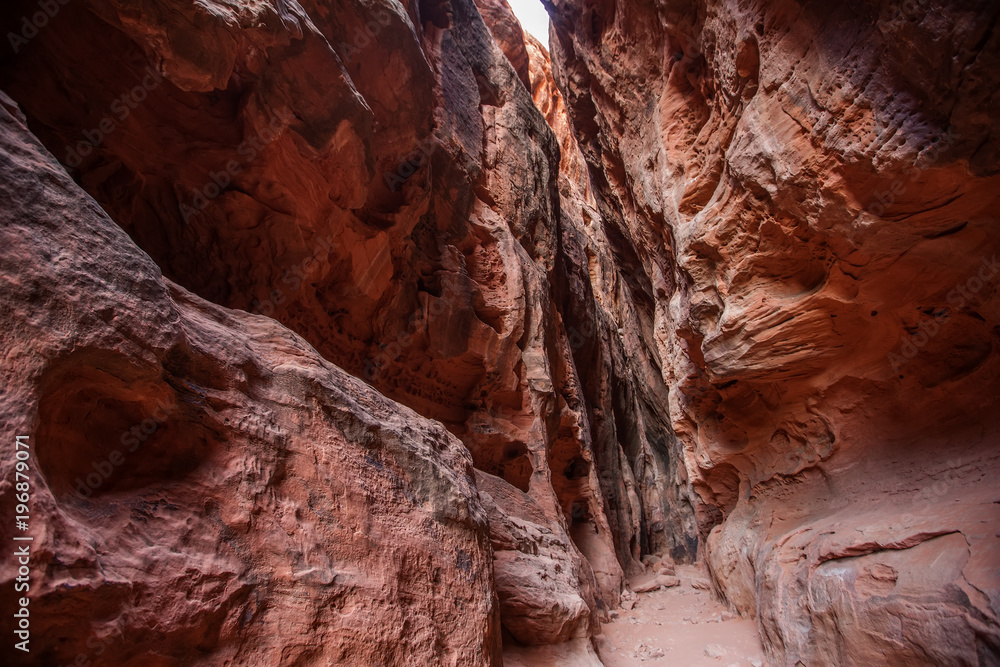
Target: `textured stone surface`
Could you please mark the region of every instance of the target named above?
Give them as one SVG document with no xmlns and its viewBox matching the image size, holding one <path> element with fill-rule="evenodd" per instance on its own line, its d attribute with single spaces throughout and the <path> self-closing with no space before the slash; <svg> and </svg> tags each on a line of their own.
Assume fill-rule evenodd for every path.
<svg viewBox="0 0 1000 667">
<path fill-rule="evenodd" d="M 568 535 L 562 531 L 553 532 L 545 513 L 531 497 L 503 480 L 478 471 L 476 481 L 489 517 L 491 538 L 495 557 L 494 572 L 498 594 L 501 600 L 500 613 L 504 628 L 522 645 L 553 644 L 588 637 L 590 614 L 578 582 L 582 581 L 581 560 Z M 592 578 L 587 584 L 594 587 Z"/>
<path fill-rule="evenodd" d="M 561 154 L 559 180 L 562 247 L 560 293 L 567 321 L 571 322 L 569 337 L 587 400 L 595 453 L 619 561 L 630 571 L 635 571 L 641 554 L 668 549 L 677 559 L 692 560 L 697 552 L 697 536 L 686 475 L 669 421 L 668 396 L 656 347 L 648 326 L 656 302 L 645 286 L 634 281 L 643 274 L 632 270 L 638 261 L 634 248 L 620 246 L 617 228 L 607 225 L 604 209 L 575 136 L 562 94 L 556 86 L 547 51 L 528 34 L 534 101 L 558 136 Z M 661 279 L 658 290 L 669 288 Z"/>
<path fill-rule="evenodd" d="M 774 664 L 992 664 L 1000 660 L 1000 497 L 998 144 L 998 12 L 990 3 L 876 3 L 554 0 L 553 56 L 515 24 L 504 0 L 245 1 L 73 0 L 26 42 L 0 56 L 0 84 L 26 113 L 28 131 L 4 98 L 3 278 L 4 422 L 35 435 L 40 472 L 37 610 L 52 664 L 84 654 L 103 664 L 498 664 L 502 632 L 511 664 L 598 661 L 590 638 L 609 608 L 635 599 L 622 582 L 644 572 L 643 554 L 707 560 L 714 581 L 681 577 L 755 619 Z M 155 431 L 122 464 L 106 462 L 121 433 L 149 418 Z M 0 8 L 4 33 L 37 8 L 35 0 L 14 0 Z M 73 496 L 76 482 L 112 465 L 86 499 Z M 13 506 L 11 489 L 0 485 L 0 507 Z M 32 133 L 64 164 L 43 154 Z"/>
<path fill-rule="evenodd" d="M 502 2 L 482 4 L 493 33 L 470 0 L 440 3 L 141 2 L 73 0 L 20 52 L 0 63 L 0 85 L 23 107 L 33 131 L 81 185 L 176 284 L 213 303 L 270 316 L 300 335 L 327 360 L 424 416 L 439 421 L 468 447 L 476 468 L 525 492 L 546 518 L 537 524 L 559 541 L 558 557 L 569 568 L 558 577 L 558 596 L 574 602 L 571 622 L 538 616 L 520 636 L 525 641 L 553 641 L 591 632 L 622 591 L 622 571 L 641 550 L 647 519 L 635 504 L 637 484 L 614 469 L 600 477 L 609 456 L 619 466 L 620 446 L 586 406 L 591 387 L 582 385 L 575 340 L 563 321 L 563 245 L 556 172 L 558 145 L 528 91 L 527 51 Z M 508 625 L 536 602 L 509 587 L 502 588 Z M 0 9 L 4 24 L 15 24 L 32 3 L 13 2 Z M 543 576 L 545 565 L 508 554 L 528 578 Z M 589 292 L 576 292 L 577 310 L 589 310 Z"/>
<path fill-rule="evenodd" d="M 525 41 L 527 34 L 523 30 L 506 0 L 477 0 L 476 5 L 495 40 L 509 61 L 528 90 L 532 88 L 529 71 L 529 60 L 528 47 Z"/>
<path fill-rule="evenodd" d="M 34 140 L 10 99 L 0 95 L 0 304 L 6 324 L 0 332 L 4 354 L 0 414 L 11 433 L 32 435 L 31 559 L 31 655 L 26 657 L 5 640 L 0 651 L 4 664 L 186 665 L 203 664 L 278 665 L 309 664 L 496 665 L 501 645 L 486 515 L 474 485 L 471 457 L 456 437 L 331 365 L 299 337 L 269 318 L 218 308 L 170 282 Z M 13 591 L 12 521 L 0 528 L 4 557 L 0 580 L 6 609 Z M 13 455 L 1 462 L 3 508 L 13 508 Z"/>
<path fill-rule="evenodd" d="M 681 447 L 709 564 L 720 592 L 744 614 L 756 615 L 768 651 L 778 664 L 994 664 L 1000 657 L 998 426 L 1000 302 L 993 263 L 1000 247 L 996 96 L 998 64 L 997 7 L 991 3 L 748 3 L 700 1 L 653 4 L 555 1 L 553 61 L 613 251 L 636 259 L 622 264 L 654 307 L 641 325 L 654 344 L 670 393 L 670 421 Z"/>
</svg>

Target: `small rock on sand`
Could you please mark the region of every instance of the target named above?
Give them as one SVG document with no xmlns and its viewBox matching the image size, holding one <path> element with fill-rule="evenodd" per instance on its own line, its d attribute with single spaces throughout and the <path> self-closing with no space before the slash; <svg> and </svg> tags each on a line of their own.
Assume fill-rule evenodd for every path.
<svg viewBox="0 0 1000 667">
<path fill-rule="evenodd" d="M 704 653 L 707 657 L 712 658 L 718 659 L 726 654 L 726 650 L 722 646 L 715 644 L 710 644 L 704 649 Z"/>
<path fill-rule="evenodd" d="M 637 593 L 645 593 L 653 591 L 658 589 L 662 585 L 655 579 L 643 583 L 635 585 L 632 589 Z"/>
</svg>

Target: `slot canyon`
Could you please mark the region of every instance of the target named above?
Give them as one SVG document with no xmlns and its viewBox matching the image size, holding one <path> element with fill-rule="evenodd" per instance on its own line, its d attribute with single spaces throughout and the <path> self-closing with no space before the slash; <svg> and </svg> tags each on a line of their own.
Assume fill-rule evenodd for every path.
<svg viewBox="0 0 1000 667">
<path fill-rule="evenodd" d="M 0 578 L 4 665 L 150 667 L 213 666 L 508 667 L 546 665 L 1000 666 L 1000 4 L 990 0 L 546 0 L 548 44 L 522 27 L 507 0 L 5 0 L 0 15 L 0 415 Z M 722 612 L 716 623 L 663 620 L 692 602 Z M 627 634 L 646 627 L 678 643 L 655 649 Z M 724 647 L 744 630 L 754 644 L 741 656 Z M 697 659 L 682 652 L 689 632 Z"/>
</svg>

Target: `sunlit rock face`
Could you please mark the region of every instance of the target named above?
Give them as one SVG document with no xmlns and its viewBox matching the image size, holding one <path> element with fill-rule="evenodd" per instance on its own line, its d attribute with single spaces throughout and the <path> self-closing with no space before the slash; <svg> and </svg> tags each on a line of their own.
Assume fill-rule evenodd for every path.
<svg viewBox="0 0 1000 667">
<path fill-rule="evenodd" d="M 656 352 L 669 392 L 671 426 L 680 440 L 700 532 L 719 592 L 741 612 L 757 616 L 766 648 L 778 664 L 994 664 L 1000 657 L 1000 508 L 998 454 L 1000 267 L 997 86 L 1000 57 L 995 3 L 670 2 L 649 4 L 556 0 L 553 15 L 553 67 L 611 247 L 621 272 L 650 317 L 639 321 Z"/>
</svg>

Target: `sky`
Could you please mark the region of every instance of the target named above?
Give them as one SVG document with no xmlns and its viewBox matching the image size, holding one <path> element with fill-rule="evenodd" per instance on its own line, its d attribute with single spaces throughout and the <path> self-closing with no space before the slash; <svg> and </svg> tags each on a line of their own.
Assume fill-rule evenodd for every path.
<svg viewBox="0 0 1000 667">
<path fill-rule="evenodd" d="M 508 0 L 513 11 L 524 29 L 538 39 L 543 45 L 548 46 L 548 30 L 549 20 L 548 16 L 539 0 Z"/>
</svg>

